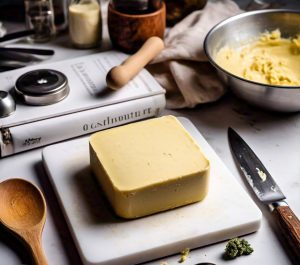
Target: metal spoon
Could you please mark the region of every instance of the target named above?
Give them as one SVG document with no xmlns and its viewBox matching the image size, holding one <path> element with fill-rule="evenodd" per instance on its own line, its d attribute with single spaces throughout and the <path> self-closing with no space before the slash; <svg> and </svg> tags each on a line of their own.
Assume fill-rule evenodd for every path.
<svg viewBox="0 0 300 265">
<path fill-rule="evenodd" d="M 10 115 L 15 111 L 16 107 L 15 101 L 14 100 L 10 94 L 6 91 L 4 91 L 0 90 L 0 118 L 6 117 Z"/>
<path fill-rule="evenodd" d="M 28 181 L 20 179 L 10 179 L 0 183 L 0 222 L 7 228 L 22 238 L 27 243 L 31 250 L 34 259 L 37 265 L 48 265 L 41 243 L 41 238 L 42 232 L 46 218 L 46 205 L 44 197 L 38 188 Z"/>
</svg>

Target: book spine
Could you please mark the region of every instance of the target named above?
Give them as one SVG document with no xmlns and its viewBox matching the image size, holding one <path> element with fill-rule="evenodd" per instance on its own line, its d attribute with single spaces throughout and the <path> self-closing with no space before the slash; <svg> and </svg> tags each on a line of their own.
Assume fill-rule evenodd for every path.
<svg viewBox="0 0 300 265">
<path fill-rule="evenodd" d="M 109 128 L 148 118 L 158 115 L 165 106 L 165 97 L 163 93 L 158 95 L 152 96 L 98 108 L 61 116 L 44 120 L 7 128 L 2 128 L 0 135 L 0 157 L 3 157 L 32 149 L 68 139 L 72 138 Z"/>
</svg>

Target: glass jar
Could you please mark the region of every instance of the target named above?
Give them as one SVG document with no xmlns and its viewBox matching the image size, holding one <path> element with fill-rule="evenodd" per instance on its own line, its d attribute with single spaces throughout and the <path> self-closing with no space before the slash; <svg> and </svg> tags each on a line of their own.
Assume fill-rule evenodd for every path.
<svg viewBox="0 0 300 265">
<path fill-rule="evenodd" d="M 57 33 L 58 32 L 66 30 L 68 25 L 67 16 L 68 4 L 68 0 L 52 0 L 53 4 L 54 16 L 54 20 Z"/>
<path fill-rule="evenodd" d="M 82 48 L 91 48 L 100 45 L 102 37 L 102 27 L 101 8 L 99 0 L 71 0 L 68 10 L 69 18 L 69 31 L 70 39 L 72 43 L 75 47 Z"/>
<path fill-rule="evenodd" d="M 171 26 L 178 22 L 186 16 L 195 10 L 197 10 L 201 9 L 206 5 L 207 1 L 208 0 L 175 0 L 177 1 L 171 0 L 166 0 L 165 3 L 166 3 L 167 15 L 167 26 Z"/>
<path fill-rule="evenodd" d="M 28 29 L 35 29 L 35 34 L 30 36 L 28 39 L 33 42 L 46 42 L 52 39 L 55 34 L 56 30 L 55 31 L 54 17 L 52 0 L 24 0 L 25 8 L 25 13 L 26 25 Z"/>
<path fill-rule="evenodd" d="M 0 38 L 4 36 L 6 33 L 7 32 L 5 27 L 3 25 L 1 21 L 0 22 Z"/>
</svg>

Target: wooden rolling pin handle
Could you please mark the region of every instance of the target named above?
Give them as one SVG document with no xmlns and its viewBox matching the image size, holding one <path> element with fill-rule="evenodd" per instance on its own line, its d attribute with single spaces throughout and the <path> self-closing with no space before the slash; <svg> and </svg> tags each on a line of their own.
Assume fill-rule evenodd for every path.
<svg viewBox="0 0 300 265">
<path fill-rule="evenodd" d="M 117 90 L 125 85 L 141 71 L 149 62 L 159 54 L 164 47 L 164 44 L 162 39 L 158 37 L 150 37 L 136 53 L 129 57 L 120 65 L 112 68 L 108 73 L 106 77 L 107 86 L 113 90 Z"/>
</svg>

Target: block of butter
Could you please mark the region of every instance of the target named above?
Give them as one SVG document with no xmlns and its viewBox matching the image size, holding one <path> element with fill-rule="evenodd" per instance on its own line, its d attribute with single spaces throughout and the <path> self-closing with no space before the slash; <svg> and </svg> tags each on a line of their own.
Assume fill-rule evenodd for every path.
<svg viewBox="0 0 300 265">
<path fill-rule="evenodd" d="M 137 218 L 199 201 L 205 197 L 208 191 L 209 174 L 210 164 L 208 160 L 190 135 L 174 116 L 164 116 L 98 132 L 90 136 L 90 161 L 92 170 L 97 177 L 106 195 L 116 214 L 124 218 Z"/>
</svg>

